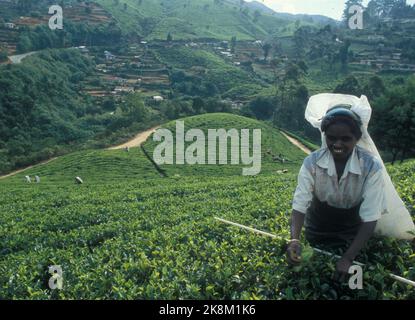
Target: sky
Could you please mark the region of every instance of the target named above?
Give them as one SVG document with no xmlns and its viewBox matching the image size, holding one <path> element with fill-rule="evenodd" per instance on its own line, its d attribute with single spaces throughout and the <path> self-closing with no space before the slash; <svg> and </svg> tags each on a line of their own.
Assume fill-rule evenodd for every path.
<svg viewBox="0 0 415 320">
<path fill-rule="evenodd" d="M 340 20 L 344 9 L 345 0 L 255 0 L 261 2 L 274 10 L 278 12 L 284 12 L 296 14 L 302 13 L 307 14 L 315 14 L 324 15 L 335 19 Z M 407 4 L 415 4 L 415 0 L 407 0 Z M 370 0 L 365 0 L 363 2 L 365 6 Z M 254 0 L 245 0 L 249 2 Z"/>
</svg>

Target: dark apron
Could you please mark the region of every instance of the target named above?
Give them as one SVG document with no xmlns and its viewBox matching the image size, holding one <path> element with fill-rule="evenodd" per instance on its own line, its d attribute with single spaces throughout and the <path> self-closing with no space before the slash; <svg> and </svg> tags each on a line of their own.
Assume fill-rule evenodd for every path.
<svg viewBox="0 0 415 320">
<path fill-rule="evenodd" d="M 354 239 L 359 229 L 362 222 L 359 213 L 361 203 L 358 205 L 349 209 L 342 209 L 330 206 L 327 202 L 321 202 L 315 196 L 305 218 L 305 235 L 308 242 L 313 246 L 317 246 L 332 249 L 342 248 L 343 249 L 348 247 Z"/>
</svg>

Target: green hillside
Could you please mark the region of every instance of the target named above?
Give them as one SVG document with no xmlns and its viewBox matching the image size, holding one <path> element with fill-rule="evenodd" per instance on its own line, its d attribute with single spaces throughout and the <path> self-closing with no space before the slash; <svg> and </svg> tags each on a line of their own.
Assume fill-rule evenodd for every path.
<svg viewBox="0 0 415 320">
<path fill-rule="evenodd" d="M 42 184 L 73 184 L 75 176 L 80 176 L 87 184 L 91 184 L 137 180 L 160 177 L 152 162 L 148 159 L 140 148 L 131 148 L 130 153 L 123 150 L 98 150 L 80 151 L 64 156 L 43 165 L 38 165 L 34 167 L 4 180 L 0 180 L 0 184 L 4 182 L 21 185 L 26 175 L 33 176 L 40 175 Z M 290 169 L 290 171 L 297 171 L 305 155 L 301 150 L 294 146 L 276 130 L 261 122 L 236 115 L 218 113 L 195 116 L 181 119 L 185 124 L 185 130 L 192 128 L 199 128 L 207 133 L 207 129 L 223 128 L 228 129 L 234 128 L 238 130 L 243 129 L 250 129 L 250 146 L 252 146 L 252 129 L 262 129 L 262 163 L 261 174 L 273 173 L 281 169 Z M 179 176 L 206 175 L 220 176 L 225 175 L 242 175 L 242 169 L 253 165 L 230 165 L 230 153 L 229 156 L 228 165 L 197 165 L 193 166 L 171 165 L 161 166 L 169 177 Z M 151 136 L 143 146 L 151 158 L 154 148 L 159 143 L 153 141 Z M 175 133 L 175 120 L 163 126 Z M 274 161 L 273 157 L 281 155 L 289 161 L 283 164 L 279 161 Z M 231 144 L 229 139 L 227 147 L 230 151 Z M 252 148 L 249 153 L 252 155 Z"/>
<path fill-rule="evenodd" d="M 105 9 L 109 11 L 122 26 L 125 33 L 136 33 L 148 39 L 166 39 L 168 32 L 172 34 L 174 40 L 204 38 L 229 40 L 232 36 L 236 36 L 239 40 L 245 40 L 260 39 L 278 31 L 293 32 L 294 21 L 265 13 L 257 14 L 254 10 L 240 4 L 240 1 L 228 1 L 200 0 L 196 1 L 182 0 L 171 0 L 167 1 L 157 0 L 148 1 L 126 0 L 118 3 L 112 0 L 97 0 Z M 304 25 L 311 24 L 304 21 Z"/>
<path fill-rule="evenodd" d="M 184 121 L 185 132 L 192 128 L 197 128 L 202 130 L 206 138 L 206 147 L 205 154 L 208 155 L 208 129 L 218 129 L 223 128 L 227 130 L 234 128 L 239 132 L 240 139 L 241 129 L 250 129 L 250 155 L 252 155 L 252 149 L 253 129 L 260 129 L 262 142 L 261 149 L 261 175 L 276 173 L 277 170 L 284 169 L 288 169 L 294 171 L 298 170 L 305 156 L 304 152 L 294 146 L 277 130 L 265 124 L 255 120 L 235 115 L 217 113 L 190 117 L 183 119 L 178 119 Z M 198 175 L 218 176 L 227 175 L 241 175 L 242 168 L 251 167 L 243 164 L 237 165 L 197 165 L 166 165 L 159 166 L 170 176 L 181 175 L 179 176 Z M 160 143 L 149 139 L 143 146 L 151 156 L 156 146 Z M 175 141 L 176 129 L 176 121 L 172 121 L 162 127 L 168 129 L 173 133 L 173 137 Z M 231 160 L 231 139 L 228 139 L 228 164 Z M 277 156 L 288 160 L 284 163 L 273 159 Z M 185 142 L 185 148 L 192 144 L 192 142 Z"/>
<path fill-rule="evenodd" d="M 95 182 L 82 185 L 18 184 L 11 179 L 0 182 L 0 283 L 0 297 L 9 299 L 256 299 L 415 299 L 414 291 L 404 285 L 394 283 L 387 275 L 387 270 L 414 280 L 413 249 L 410 245 L 397 241 L 372 239 L 367 249 L 359 256 L 359 260 L 371 264 L 365 275 L 363 290 L 352 290 L 336 287 L 331 280 L 335 261 L 325 256 L 313 255 L 299 268 L 287 268 L 284 256 L 284 241 L 272 240 L 222 225 L 214 220 L 215 215 L 287 237 L 289 232 L 288 220 L 292 195 L 296 184 L 296 174 L 249 177 L 220 177 L 200 179 L 189 177 L 178 180 L 157 178 L 99 183 L 102 172 L 96 172 Z M 410 161 L 390 172 L 396 185 L 405 184 L 410 206 L 415 206 L 412 196 L 415 183 L 415 161 Z M 48 288 L 48 265 L 62 265 L 64 274 L 63 289 L 52 291 Z M 406 176 L 399 176 L 400 168 L 405 168 Z"/>
<path fill-rule="evenodd" d="M 62 184 L 66 185 L 74 183 L 74 179 L 78 176 L 82 178 L 85 183 L 91 184 L 109 183 L 113 181 L 138 180 L 160 177 L 160 176 L 145 156 L 143 152 L 140 148 L 132 148 L 129 153 L 123 150 L 99 150 L 81 151 L 69 154 L 58 158 L 46 164 L 36 166 L 23 172 L 8 178 L 8 183 L 20 185 L 26 175 L 33 177 L 36 175 L 40 176 L 42 184 Z"/>
<path fill-rule="evenodd" d="M 274 233 L 284 238 L 289 236 L 289 214 L 299 166 L 305 155 L 282 139 L 279 133 L 259 122 L 241 117 L 221 114 L 208 114 L 184 119 L 187 128 L 263 128 L 263 146 L 296 159 L 291 171 L 283 175 L 276 174 L 266 155 L 264 161 L 267 170 L 254 177 L 242 176 L 225 167 L 212 166 L 211 171 L 196 170 L 175 166 L 165 168 L 168 175 L 180 172 L 182 176 L 161 177 L 139 148 L 132 148 L 129 153 L 123 150 L 82 151 L 65 156 L 12 177 L 0 180 L 0 297 L 9 299 L 270 299 L 415 299 L 414 291 L 404 285 L 395 283 L 388 276 L 389 271 L 411 279 L 415 278 L 413 266 L 414 248 L 405 242 L 373 238 L 357 259 L 371 266 L 365 274 L 363 290 L 352 290 L 334 285 L 331 279 L 335 261 L 325 256 L 312 255 L 308 247 L 304 248 L 305 260 L 299 268 L 288 268 L 284 259 L 285 249 L 284 240 L 271 240 L 223 225 L 213 218 L 217 216 Z M 410 208 L 415 208 L 415 161 L 408 161 L 401 165 L 388 168 L 399 193 Z M 48 288 L 49 265 L 61 265 L 64 274 L 63 289 L 53 291 Z M 23 175 L 41 175 L 41 184 L 23 182 Z M 82 185 L 76 185 L 73 180 L 75 175 L 81 175 L 86 182 Z M 153 145 L 150 139 L 144 147 L 150 150 Z M 164 127 L 173 129 L 173 122 Z"/>
</svg>

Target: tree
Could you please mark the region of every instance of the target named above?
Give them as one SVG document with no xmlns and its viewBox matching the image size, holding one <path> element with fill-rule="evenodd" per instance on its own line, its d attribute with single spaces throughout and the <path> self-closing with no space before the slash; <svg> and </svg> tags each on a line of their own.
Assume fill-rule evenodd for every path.
<svg viewBox="0 0 415 320">
<path fill-rule="evenodd" d="M 8 55 L 6 51 L 1 50 L 1 47 L 0 49 L 0 62 L 7 61 L 8 57 Z"/>
<path fill-rule="evenodd" d="M 294 42 L 296 51 L 296 55 L 298 58 L 302 58 L 305 54 L 306 53 L 306 49 L 310 46 L 310 43 L 314 35 L 313 28 L 312 28 L 308 26 L 303 26 L 299 28 L 294 32 Z"/>
<path fill-rule="evenodd" d="M 230 47 L 232 55 L 234 52 L 235 54 L 235 49 L 237 40 L 236 36 L 234 36 L 231 38 Z"/>
<path fill-rule="evenodd" d="M 261 14 L 259 10 L 255 10 L 254 13 L 254 17 L 253 22 L 256 23 L 259 19 L 261 16 Z"/>
<path fill-rule="evenodd" d="M 347 71 L 349 55 L 349 49 L 351 45 L 351 44 L 350 40 L 346 40 L 342 46 L 339 51 L 339 58 L 343 72 L 345 72 Z"/>
<path fill-rule="evenodd" d="M 270 51 L 272 47 L 270 43 L 266 42 L 268 43 L 266 43 L 262 45 L 262 49 L 264 54 L 264 61 L 266 61 L 268 57 Z"/>
<path fill-rule="evenodd" d="M 170 32 L 169 32 L 167 36 L 167 41 L 170 42 L 174 39 L 173 38 Z"/>
<path fill-rule="evenodd" d="M 16 48 L 18 53 L 23 53 L 31 51 L 33 48 L 32 42 L 31 41 L 29 37 L 25 35 L 24 35 L 22 36 L 21 36 Z"/>
<path fill-rule="evenodd" d="M 351 95 L 360 96 L 362 93 L 362 89 L 357 79 L 353 76 L 348 76 L 344 81 L 335 88 L 334 93 L 350 94 Z"/>
<path fill-rule="evenodd" d="M 266 120 L 271 118 L 273 114 L 275 107 L 275 103 L 273 98 L 269 97 L 267 97 L 259 96 L 253 100 L 249 103 L 249 107 L 250 111 L 254 114 L 257 119 L 262 120 Z"/>
<path fill-rule="evenodd" d="M 372 130 L 375 141 L 386 151 L 390 152 L 392 156 L 392 164 L 398 159 L 399 153 L 402 162 L 408 156 L 413 156 L 415 152 L 415 78 L 411 78 L 405 86 L 394 87 L 388 91 L 373 103 L 373 109 Z"/>
<path fill-rule="evenodd" d="M 304 76 L 308 69 L 306 65 L 302 60 L 298 63 L 289 62 L 289 63 L 285 65 L 283 75 L 277 78 L 276 106 L 273 118 L 273 122 L 278 126 L 293 130 L 303 131 L 305 127 L 304 111 L 308 100 L 308 89 L 301 83 Z"/>
<path fill-rule="evenodd" d="M 131 93 L 133 94 L 129 94 L 125 100 L 125 102 L 121 105 L 121 109 L 128 119 L 134 121 L 140 121 L 138 122 L 144 121 L 147 119 L 148 113 L 141 95 L 138 93 Z"/>
<path fill-rule="evenodd" d="M 367 96 L 369 100 L 372 100 L 378 97 L 379 97 L 385 93 L 386 89 L 382 79 L 378 76 L 374 76 L 369 79 L 369 82 L 365 85 L 363 89 L 363 93 Z"/>
<path fill-rule="evenodd" d="M 34 0 L 18 0 L 17 2 L 17 6 L 20 11 L 21 12 L 28 13 L 28 11 L 30 11 L 32 7 L 35 2 Z"/>
<path fill-rule="evenodd" d="M 193 99 L 192 107 L 194 111 L 198 114 L 202 113 L 205 108 L 205 104 L 202 98 L 198 97 L 197 97 Z"/>
</svg>

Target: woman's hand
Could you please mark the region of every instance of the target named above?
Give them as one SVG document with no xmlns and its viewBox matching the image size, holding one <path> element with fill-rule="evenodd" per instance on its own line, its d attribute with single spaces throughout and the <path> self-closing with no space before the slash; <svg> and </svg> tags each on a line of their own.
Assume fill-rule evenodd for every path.
<svg viewBox="0 0 415 320">
<path fill-rule="evenodd" d="M 352 264 L 352 260 L 344 256 L 336 263 L 336 272 L 334 276 L 334 279 L 340 281 L 340 282 L 344 282 L 345 279 L 348 274 L 349 268 L 350 268 Z"/>
<path fill-rule="evenodd" d="M 302 250 L 300 241 L 295 239 L 289 242 L 287 248 L 287 260 L 290 264 L 295 265 L 296 265 L 300 264 L 301 260 L 301 250 Z"/>
</svg>

